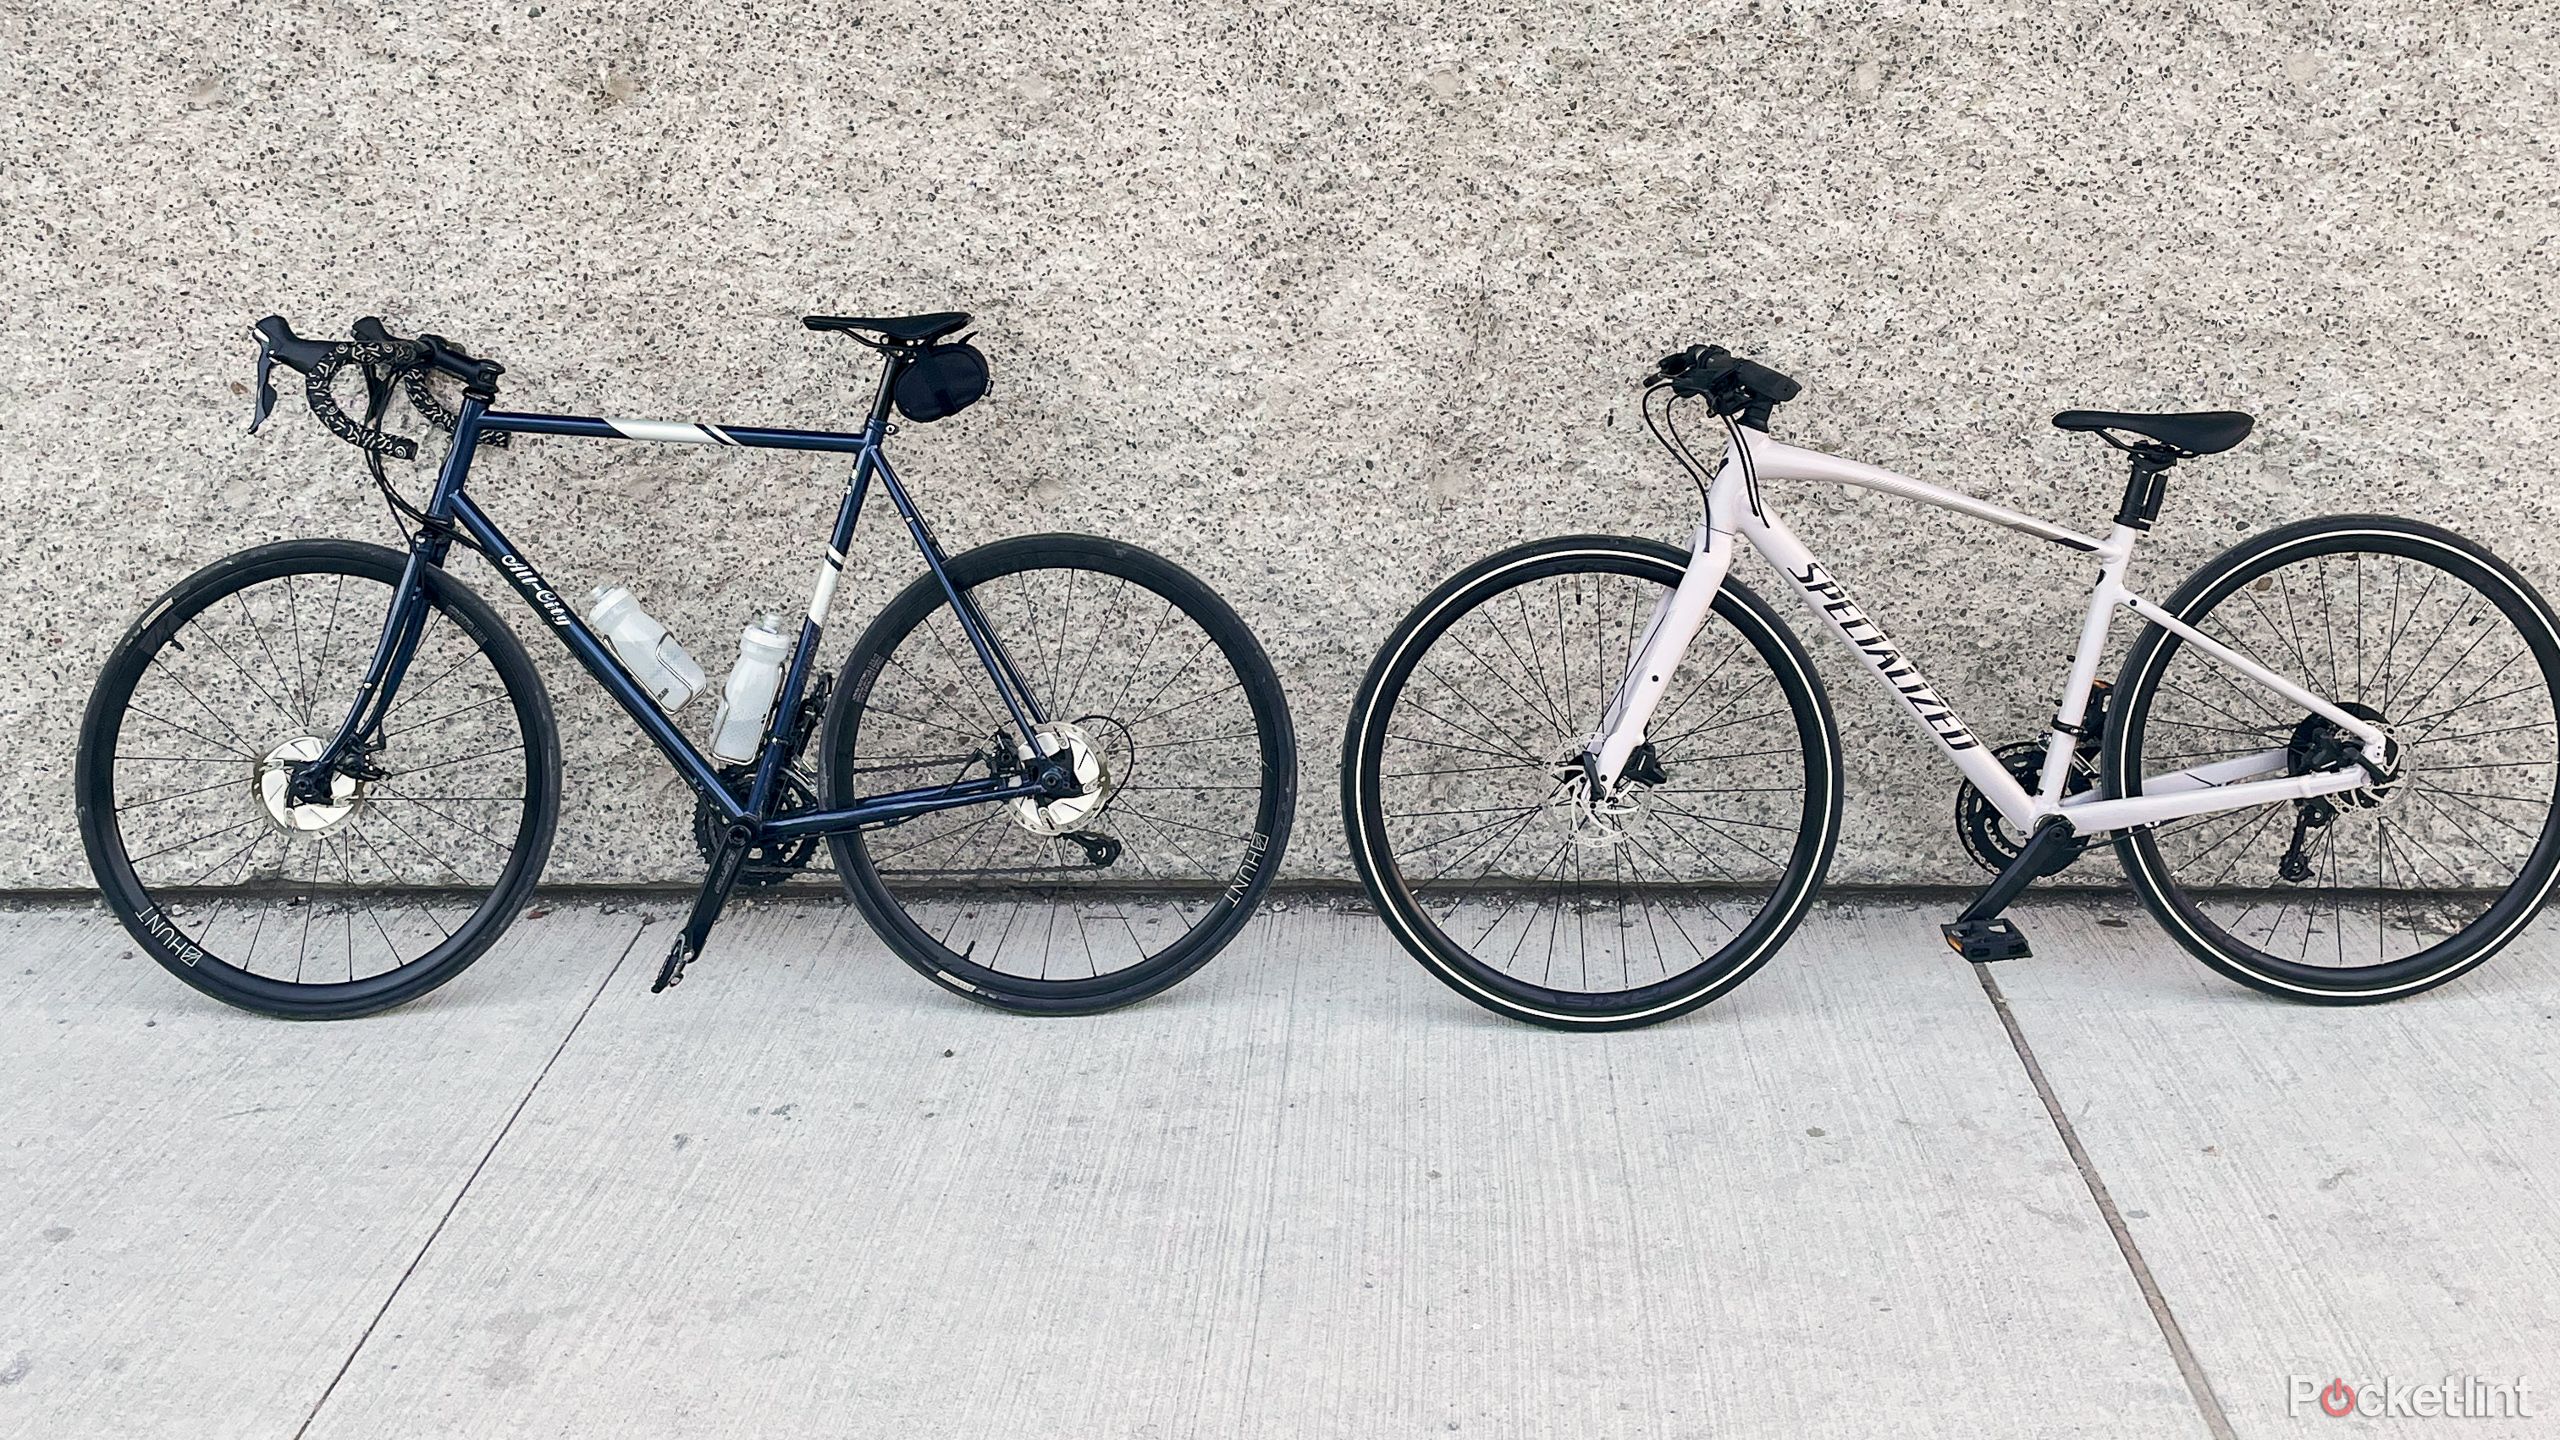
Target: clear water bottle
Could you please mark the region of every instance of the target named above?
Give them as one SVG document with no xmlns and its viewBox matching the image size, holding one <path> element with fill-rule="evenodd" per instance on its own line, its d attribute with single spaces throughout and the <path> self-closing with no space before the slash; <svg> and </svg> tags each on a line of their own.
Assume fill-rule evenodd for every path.
<svg viewBox="0 0 2560 1440">
<path fill-rule="evenodd" d="M 712 757 L 728 763 L 742 763 L 756 758 L 777 698 L 793 644 L 781 631 L 779 616 L 767 614 L 741 632 L 739 657 L 729 674 L 723 697 L 713 720 L 709 750 Z"/>
<path fill-rule="evenodd" d="M 624 586 L 594 588 L 586 621 L 664 711 L 676 712 L 707 685 L 707 677 L 701 666 L 690 657 L 665 627 L 640 608 L 631 590 Z"/>
</svg>

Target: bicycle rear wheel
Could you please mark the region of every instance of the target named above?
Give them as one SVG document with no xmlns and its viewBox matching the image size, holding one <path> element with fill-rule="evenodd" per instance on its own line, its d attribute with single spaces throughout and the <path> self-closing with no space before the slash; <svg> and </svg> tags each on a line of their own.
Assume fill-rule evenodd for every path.
<svg viewBox="0 0 2560 1440">
<path fill-rule="evenodd" d="M 2560 637 L 2548 606 L 2518 574 L 2481 548 L 2437 527 L 2391 517 L 2343 516 L 2290 525 L 2247 540 L 2198 570 L 2164 607 L 2193 627 L 2383 727 L 2400 746 L 2398 772 L 2379 784 L 2311 801 L 2282 801 L 2125 831 L 2115 843 L 2128 877 L 2169 934 L 2220 974 L 2274 995 L 2320 1003 L 2371 1003 L 2441 985 L 2495 955 L 2536 915 L 2560 876 Z M 2239 677 L 2159 627 L 2148 627 L 2128 655 L 2115 688 L 2102 772 L 2110 794 L 2133 795 L 2184 769 L 2256 755 L 2282 755 L 2285 773 L 2310 773 L 2344 764 L 2334 727 Z"/>
<path fill-rule="evenodd" d="M 1652 607 L 1680 582 L 1690 556 L 1657 541 L 1573 536 L 1523 546 L 1472 565 L 1425 599 L 1381 649 L 1355 702 L 1345 745 L 1343 800 L 1352 857 L 1379 910 L 1411 953 L 1458 993 L 1500 1014 L 1561 1029 L 1613 1029 L 1655 1023 L 1703 1005 L 1737 985 L 1784 944 L 1816 891 L 1836 843 L 1841 805 L 1838 740 L 1822 687 L 1794 634 L 1748 589 L 1728 579 L 1656 712 L 1616 804 L 1589 806 L 1579 756 L 1637 649 Z"/>
<path fill-rule="evenodd" d="M 1219 597 L 1174 563 L 1126 544 L 1086 536 L 1046 535 L 1001 540 L 949 560 L 944 568 L 999 639 L 1096 791 L 1044 807 L 1025 800 L 974 805 L 830 837 L 846 892 L 893 951 L 938 984 L 983 1003 L 1030 1013 L 1087 1013 L 1130 1003 L 1174 985 L 1210 960 L 1250 915 L 1278 869 L 1295 809 L 1295 742 L 1281 685 L 1251 631 Z M 1014 762 L 1020 739 L 937 580 L 927 574 L 889 603 L 848 656 L 825 723 L 822 783 L 834 807 L 872 795 L 986 776 Z"/>
<path fill-rule="evenodd" d="M 415 658 L 385 717 L 374 777 L 337 776 L 328 803 L 293 805 L 284 792 L 290 762 L 317 758 L 353 703 L 406 561 L 402 553 L 353 541 L 307 540 L 267 545 L 223 559 L 187 578 L 149 609 L 108 658 L 85 715 L 74 783 L 84 845 L 106 903 L 151 957 L 195 988 L 237 1007 L 291 1019 L 347 1018 L 401 1005 L 454 978 L 510 924 L 539 875 L 550 845 L 560 783 L 556 735 L 543 687 L 512 631 L 471 591 L 438 570 L 427 570 L 429 616 Z"/>
</svg>

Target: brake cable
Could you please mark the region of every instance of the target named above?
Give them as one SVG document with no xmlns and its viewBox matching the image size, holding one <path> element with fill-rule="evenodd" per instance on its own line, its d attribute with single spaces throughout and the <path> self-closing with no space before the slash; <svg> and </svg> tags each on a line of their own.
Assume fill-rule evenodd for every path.
<svg viewBox="0 0 2560 1440">
<path fill-rule="evenodd" d="M 352 341 L 336 347 L 310 372 L 306 386 L 310 407 L 328 430 L 362 451 L 370 475 L 403 535 L 413 546 L 420 532 L 463 543 L 476 551 L 482 547 L 447 521 L 439 521 L 408 502 L 389 478 L 383 462 L 386 455 L 408 460 L 416 455 L 416 442 L 383 429 L 393 395 L 403 395 L 417 413 L 433 427 L 451 433 L 459 421 L 434 395 L 422 375 L 429 356 L 422 345 L 403 341 L 386 345 Z M 349 363 L 362 365 L 368 399 L 361 423 L 351 420 L 337 404 L 331 387 L 338 373 Z M 510 437 L 503 432 L 489 436 L 487 443 L 503 447 Z"/>
</svg>

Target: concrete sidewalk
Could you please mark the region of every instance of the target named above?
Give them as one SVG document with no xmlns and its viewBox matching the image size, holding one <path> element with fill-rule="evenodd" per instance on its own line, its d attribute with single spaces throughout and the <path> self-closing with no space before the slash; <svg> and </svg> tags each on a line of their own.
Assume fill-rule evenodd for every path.
<svg viewBox="0 0 2560 1440">
<path fill-rule="evenodd" d="M 1621 1036 L 1562 1036 L 1499 1022 L 1432 983 L 1369 917 L 1301 897 L 1259 920 L 1205 972 L 1155 1002 L 1095 1019 L 1031 1022 L 957 1002 L 898 964 L 841 905 L 791 897 L 738 908 L 679 991 L 646 993 L 677 900 L 553 901 L 462 979 L 409 1010 L 344 1025 L 287 1025 L 221 1009 L 141 959 L 94 906 L 19 907 L 0 924 L 0 1436 L 1814 1436 L 2272 1436 L 2338 1421 L 2288 1413 L 2289 1377 L 2526 1380 L 2538 1421 L 2347 1421 L 2347 1433 L 2545 1434 L 2560 1400 L 2560 927 L 2548 923 L 2483 973 L 2416 1001 L 2363 1011 L 2294 1008 L 2227 985 L 2178 953 L 2129 902 L 2054 900 L 2024 909 L 2039 955 L 1978 978 L 1937 940 L 1945 901 L 1850 899 L 1820 907 L 1787 952 L 1733 996 L 1684 1021 Z"/>
</svg>

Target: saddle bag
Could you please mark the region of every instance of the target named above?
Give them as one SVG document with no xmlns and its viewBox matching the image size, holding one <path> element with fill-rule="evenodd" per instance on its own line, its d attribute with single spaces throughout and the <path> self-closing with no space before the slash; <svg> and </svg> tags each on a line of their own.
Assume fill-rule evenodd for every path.
<svg viewBox="0 0 2560 1440">
<path fill-rule="evenodd" d="M 900 414 L 912 422 L 925 423 L 941 420 L 959 412 L 983 397 L 989 389 L 989 369 L 984 355 L 964 339 L 928 345 L 898 378 L 893 388 L 893 401 Z"/>
</svg>

